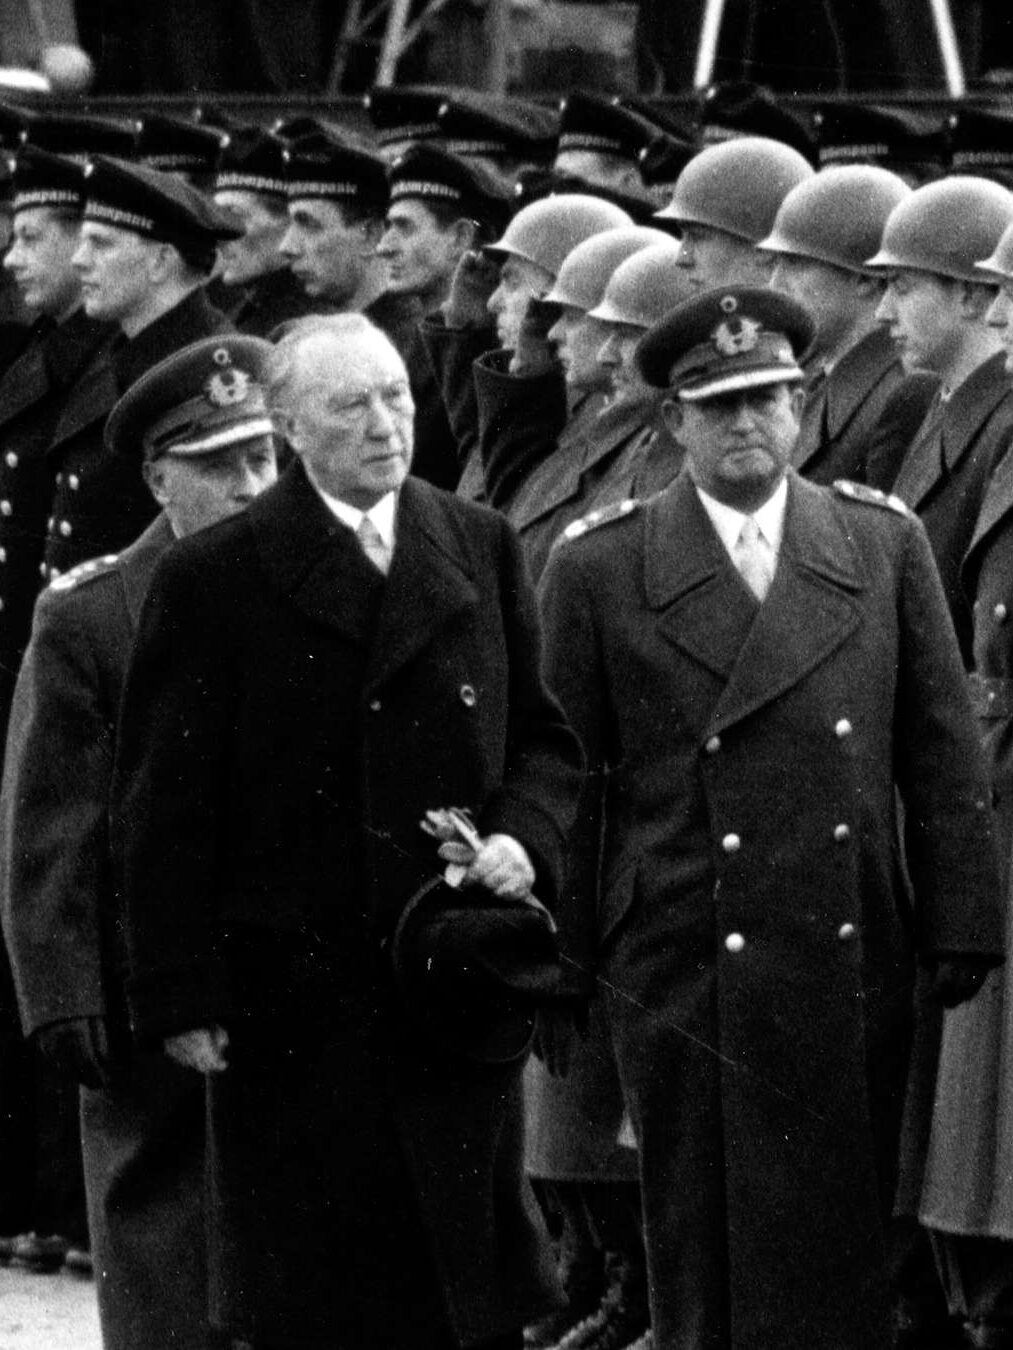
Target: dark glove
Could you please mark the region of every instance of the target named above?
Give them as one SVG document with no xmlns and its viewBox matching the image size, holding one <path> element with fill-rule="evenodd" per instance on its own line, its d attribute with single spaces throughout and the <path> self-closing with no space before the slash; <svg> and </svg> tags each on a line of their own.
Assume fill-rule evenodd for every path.
<svg viewBox="0 0 1013 1350">
<path fill-rule="evenodd" d="M 89 1088 L 107 1088 L 112 1081 L 114 1056 L 111 1045 L 107 1018 L 95 1016 L 66 1019 L 41 1028 L 35 1034 L 35 1040 L 42 1054 L 63 1074 Z"/>
<path fill-rule="evenodd" d="M 587 1006 L 582 1002 L 571 1004 L 544 1007 L 539 1010 L 532 1045 L 533 1052 L 552 1077 L 565 1077 L 569 1071 L 577 1039 L 587 1034 Z"/>
<path fill-rule="evenodd" d="M 472 250 L 462 254 L 454 272 L 448 298 L 440 308 L 448 329 L 476 329 L 490 326 L 491 317 L 487 307 L 489 299 L 499 282 L 499 263 L 481 252 Z"/>
<path fill-rule="evenodd" d="M 529 300 L 518 334 L 517 343 L 512 355 L 509 367 L 510 373 L 529 376 L 540 375 L 553 368 L 557 361 L 555 349 L 547 340 L 547 334 L 559 316 L 559 304 L 536 297 Z"/>
<path fill-rule="evenodd" d="M 997 963 L 994 958 L 963 954 L 938 960 L 931 987 L 931 996 L 946 1008 L 953 1008 L 973 998 L 984 982 L 989 972 Z"/>
</svg>

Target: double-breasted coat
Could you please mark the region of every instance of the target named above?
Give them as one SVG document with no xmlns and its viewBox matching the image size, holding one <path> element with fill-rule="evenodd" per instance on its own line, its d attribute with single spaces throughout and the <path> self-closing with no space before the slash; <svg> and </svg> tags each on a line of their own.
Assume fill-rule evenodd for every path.
<svg viewBox="0 0 1013 1350">
<path fill-rule="evenodd" d="M 945 1013 L 933 1116 L 920 1209 L 922 1221 L 941 1232 L 1013 1239 L 1013 1077 L 1009 1069 L 1013 1045 L 1013 970 L 1008 951 L 1006 965 L 990 974 L 980 994 L 970 1003 Z M 990 767 L 1007 902 L 1009 898 L 1010 851 L 1013 846 L 1013 457 L 1005 456 L 990 481 L 961 575 L 973 614 L 973 672 L 970 677 L 971 693 Z M 1010 935 L 1010 917 L 1007 909 L 1007 943 Z"/>
<path fill-rule="evenodd" d="M 107 417 L 120 396 L 154 365 L 192 342 L 233 329 L 222 313 L 212 307 L 199 287 L 130 339 L 119 338 L 108 354 L 101 354 L 72 389 L 61 410 L 48 449 L 49 466 L 56 483 L 46 530 L 44 561 L 47 578 L 60 575 L 83 560 L 116 552 L 135 540 L 158 511 L 133 462 L 106 450 L 103 438 Z"/>
<path fill-rule="evenodd" d="M 865 488 L 823 489 L 791 475 L 782 544 L 772 587 L 760 606 L 734 568 L 685 473 L 668 490 L 559 546 L 542 581 L 548 678 L 583 741 L 604 809 L 603 875 L 596 910 L 588 910 L 583 886 L 562 909 L 574 959 L 595 972 L 610 1009 L 620 1071 L 639 1144 L 654 1335 L 660 1350 L 862 1350 L 890 1343 L 882 1233 L 884 1203 L 876 1150 L 893 1151 L 905 1073 L 896 1048 L 904 1039 L 912 952 L 997 951 L 1000 919 L 985 778 L 961 666 L 923 529 L 912 516 Z M 907 805 L 910 897 L 901 875 L 893 804 L 898 787 Z"/>
<path fill-rule="evenodd" d="M 471 1064 L 417 1035 L 393 991 L 385 945 L 406 899 L 435 871 L 432 843 L 418 826 L 427 807 L 472 806 L 482 832 L 506 831 L 529 847 L 542 894 L 552 901 L 577 784 L 580 749 L 541 681 L 535 604 L 515 542 L 500 518 L 409 477 L 400 492 L 394 558 L 386 580 L 367 562 L 352 532 L 334 520 L 297 463 L 240 518 L 179 542 L 155 576 L 126 687 L 114 808 L 128 909 L 133 1014 L 138 1033 L 149 1039 L 220 1021 L 230 1033 L 230 1068 L 211 1079 L 212 1290 L 215 1319 L 235 1334 L 300 1345 L 398 1347 L 469 1345 L 514 1330 L 552 1304 L 553 1288 L 530 1199 L 522 1187 L 520 1067 Z"/>
<path fill-rule="evenodd" d="M 815 390 L 804 413 L 800 435 L 792 461 L 798 471 L 810 481 L 828 485 L 841 478 L 863 482 L 869 481 L 866 462 L 874 432 L 891 400 L 915 405 L 913 415 L 920 423 L 932 395 L 923 382 L 906 375 L 897 355 L 896 347 L 885 327 L 877 327 L 847 350 Z M 887 488 L 891 485 L 878 482 L 872 485 Z"/>
<path fill-rule="evenodd" d="M 26 1034 L 68 1018 L 104 1017 L 116 1055 L 111 1086 L 103 1089 L 81 1088 L 83 1172 L 105 1350 L 210 1350 L 203 1198 L 205 1099 L 203 1080 L 158 1052 L 130 1054 L 124 988 L 125 949 L 109 851 L 108 812 L 117 714 L 133 635 L 151 573 L 174 536 L 161 515 L 120 557 L 86 563 L 54 582 L 39 598 L 31 640 L 16 687 L 0 802 L 0 879 L 3 919 Z"/>
<path fill-rule="evenodd" d="M 946 400 L 934 402 L 906 454 L 892 489 L 921 518 L 929 537 L 967 668 L 972 662 L 972 615 L 959 573 L 973 535 L 990 476 L 1013 439 L 1013 392 L 1006 374 L 1004 353 L 999 353 L 979 365 Z"/>
</svg>

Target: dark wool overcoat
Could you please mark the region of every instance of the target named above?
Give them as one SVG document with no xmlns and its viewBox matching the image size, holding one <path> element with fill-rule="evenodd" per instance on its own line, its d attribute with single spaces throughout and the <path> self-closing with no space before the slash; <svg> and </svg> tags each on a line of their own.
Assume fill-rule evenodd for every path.
<svg viewBox="0 0 1013 1350">
<path fill-rule="evenodd" d="M 792 474 L 777 573 L 760 606 L 731 563 L 687 474 L 669 489 L 559 546 L 542 581 L 548 677 L 583 742 L 604 798 L 603 878 L 596 908 L 564 916 L 574 958 L 596 972 L 613 1022 L 618 1061 L 639 1145 L 655 1341 L 661 1350 L 863 1350 L 890 1344 L 877 1149 L 892 1154 L 905 1069 L 896 1047 L 904 1038 L 911 952 L 994 951 L 1002 944 L 985 775 L 962 670 L 924 532 L 913 516 L 863 487 L 818 488 Z M 898 787 L 907 805 L 911 899 L 902 881 L 893 807 Z"/>
<path fill-rule="evenodd" d="M 114 812 L 128 909 L 132 1004 L 137 1032 L 148 1039 L 219 1021 L 230 1033 L 230 1068 L 210 1079 L 212 1295 L 215 1319 L 237 1335 L 309 1346 L 430 1347 L 475 1343 L 514 1330 L 551 1305 L 554 1293 L 539 1229 L 521 1173 L 520 1065 L 488 1066 L 455 1057 L 407 1017 L 391 983 L 386 942 L 405 901 L 435 870 L 433 843 L 418 827 L 427 807 L 471 806 L 483 832 L 504 831 L 524 841 L 537 865 L 539 891 L 552 903 L 579 778 L 580 749 L 540 678 L 540 644 L 534 601 L 516 543 L 502 519 L 409 477 L 400 492 L 394 560 L 385 581 L 366 560 L 353 534 L 332 516 L 297 463 L 240 518 L 179 542 L 155 575 L 125 692 Z"/>
<path fill-rule="evenodd" d="M 105 1090 L 81 1089 L 82 1146 L 90 1232 L 105 1350 L 210 1350 L 212 1337 L 208 1319 L 203 1197 L 205 1098 L 203 1079 L 156 1052 L 130 1054 L 125 1012 L 122 923 L 112 882 L 107 817 L 118 707 L 137 619 L 154 566 L 174 537 L 162 515 L 117 560 L 84 564 L 43 591 L 15 693 L 0 802 L 0 878 L 4 925 L 26 1034 L 66 1018 L 105 1017 L 117 1052 L 114 1084 Z"/>
</svg>

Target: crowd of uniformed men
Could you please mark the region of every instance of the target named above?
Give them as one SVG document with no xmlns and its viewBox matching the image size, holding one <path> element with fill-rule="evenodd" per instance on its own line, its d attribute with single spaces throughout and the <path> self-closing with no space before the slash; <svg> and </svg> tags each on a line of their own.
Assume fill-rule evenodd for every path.
<svg viewBox="0 0 1013 1350">
<path fill-rule="evenodd" d="M 838 104 L 807 120 L 752 88 L 717 89 L 692 127 L 641 103 L 575 92 L 556 110 L 457 91 L 377 90 L 366 102 L 373 135 L 305 115 L 257 127 L 214 114 L 120 118 L 0 108 L 0 135 L 11 157 L 0 407 L 0 719 L 7 736 L 0 818 L 0 890 L 8 957 L 0 998 L 0 1258 L 43 1270 L 94 1264 L 106 1347 L 513 1347 L 565 1350 L 867 1350 L 1013 1346 L 1013 1030 L 1003 956 L 1013 812 L 1013 146 L 1005 118 L 973 109 L 943 125 L 921 113 Z M 541 921 L 529 884 L 555 908 L 563 975 L 535 1015 L 464 1028 L 442 1008 L 443 1048 L 407 1036 L 403 1007 L 368 963 L 392 949 L 398 995 L 420 1017 L 407 898 L 440 862 L 415 823 L 427 805 L 442 854 L 488 896 Z M 363 936 L 328 913 L 372 870 L 369 960 L 347 957 Z M 402 440 L 343 479 L 335 445 Z M 480 835 L 457 834 L 446 807 L 473 809 Z M 367 821 L 374 851 L 337 847 Z M 299 891 L 298 925 L 278 922 Z"/>
</svg>

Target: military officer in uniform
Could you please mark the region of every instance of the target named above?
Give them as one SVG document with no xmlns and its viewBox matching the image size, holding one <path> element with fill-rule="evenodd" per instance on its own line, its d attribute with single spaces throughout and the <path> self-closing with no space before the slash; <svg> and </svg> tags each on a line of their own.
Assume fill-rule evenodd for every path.
<svg viewBox="0 0 1013 1350">
<path fill-rule="evenodd" d="M 655 1345 L 664 1350 L 860 1350 L 891 1343 L 883 1235 L 897 1099 L 905 1084 L 895 1045 L 912 952 L 934 967 L 938 996 L 954 1002 L 973 993 L 1002 952 L 998 881 L 984 772 L 957 648 L 923 528 L 904 506 L 862 485 L 813 486 L 790 471 L 812 318 L 796 302 L 767 289 L 729 286 L 684 302 L 645 336 L 639 352 L 644 378 L 672 393 L 667 415 L 686 450 L 686 468 L 672 486 L 642 505 L 629 501 L 569 529 L 541 583 L 548 675 L 584 744 L 592 770 L 574 841 L 574 875 L 602 860 L 598 896 L 581 887 L 561 910 L 573 960 L 596 978 L 610 1018 L 622 1080 L 639 1147 Z M 897 863 L 894 792 L 908 803 L 907 859 L 914 893 L 909 895 Z"/>
<path fill-rule="evenodd" d="M 0 809 L 0 897 L 25 1033 L 70 1081 L 81 1084 L 81 1134 L 103 1344 L 107 1350 L 209 1350 L 217 1343 L 208 1323 L 203 1193 L 205 1114 L 204 1080 L 159 1054 L 131 1051 L 123 984 L 122 920 L 112 880 L 107 815 L 118 709 L 133 634 L 154 567 L 173 541 L 241 510 L 276 479 L 273 430 L 261 383 L 270 347 L 259 339 L 222 335 L 183 349 L 142 376 L 115 407 L 107 431 L 110 450 L 143 477 L 162 512 L 125 552 L 88 561 L 56 579 L 42 595 L 14 702 Z"/>
<path fill-rule="evenodd" d="M 117 325 L 119 330 L 110 352 L 93 362 L 62 407 L 46 453 L 56 482 L 48 519 L 43 569 L 50 580 L 83 560 L 118 550 L 133 540 L 151 519 L 157 508 L 140 478 L 104 445 L 104 428 L 112 407 L 137 378 L 180 347 L 229 327 L 226 318 L 209 304 L 201 288 L 213 269 L 217 244 L 237 233 L 198 192 L 170 174 L 103 156 L 90 161 L 81 238 L 73 259 L 80 278 L 85 312 L 88 317 Z"/>
<path fill-rule="evenodd" d="M 554 898 L 578 782 L 579 748 L 539 677 L 541 651 L 533 597 L 515 539 L 502 519 L 409 476 L 412 407 L 405 367 L 387 338 L 359 314 L 305 320 L 277 344 L 269 389 L 295 460 L 276 487 L 235 520 L 178 543 L 159 566 L 143 613 L 123 701 L 113 813 L 128 912 L 129 996 L 138 1036 L 210 1076 L 212 1305 L 216 1325 L 261 1347 L 391 1350 L 520 1347 L 520 1327 L 552 1305 L 552 1287 L 521 1170 L 520 1059 L 480 1063 L 426 1038 L 398 1000 L 389 963 L 400 916 L 437 867 L 433 843 L 418 827 L 428 807 L 471 807 L 481 839 L 465 880 L 506 899 Z"/>
</svg>

